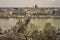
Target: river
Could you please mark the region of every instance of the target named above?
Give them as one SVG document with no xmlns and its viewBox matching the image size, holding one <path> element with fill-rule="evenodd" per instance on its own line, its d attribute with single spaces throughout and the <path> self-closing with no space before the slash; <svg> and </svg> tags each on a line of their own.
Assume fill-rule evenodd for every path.
<svg viewBox="0 0 60 40">
<path fill-rule="evenodd" d="M 15 25 L 18 20 L 19 19 L 13 18 L 0 18 L 0 26 L 3 30 L 7 30 L 10 29 Z"/>
<path fill-rule="evenodd" d="M 55 26 L 58 28 L 59 26 L 60 28 L 60 19 L 31 19 L 31 22 L 29 23 L 32 23 L 37 26 L 39 26 L 42 30 L 43 28 L 43 27 L 46 22 L 50 22 Z M 0 18 L 0 26 L 3 30 L 7 30 L 13 28 L 11 27 L 15 26 L 16 22 L 20 19 L 16 18 Z"/>
</svg>

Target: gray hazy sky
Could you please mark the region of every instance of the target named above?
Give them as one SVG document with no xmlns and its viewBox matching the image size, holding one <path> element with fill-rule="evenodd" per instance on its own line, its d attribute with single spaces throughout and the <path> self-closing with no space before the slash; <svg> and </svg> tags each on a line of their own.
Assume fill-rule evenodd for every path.
<svg viewBox="0 0 60 40">
<path fill-rule="evenodd" d="M 34 5 L 35 4 L 36 4 L 40 7 L 60 7 L 60 0 L 0 0 L 0 7 L 33 7 Z"/>
</svg>

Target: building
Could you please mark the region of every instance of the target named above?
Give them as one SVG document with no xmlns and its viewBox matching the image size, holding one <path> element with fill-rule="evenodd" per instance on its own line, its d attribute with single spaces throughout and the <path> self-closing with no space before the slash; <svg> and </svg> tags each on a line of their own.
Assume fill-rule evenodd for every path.
<svg viewBox="0 0 60 40">
<path fill-rule="evenodd" d="M 12 15 L 12 14 L 14 10 L 15 9 L 7 8 L 1 8 L 0 11 L 0 16 L 7 16 Z"/>
<path fill-rule="evenodd" d="M 32 16 L 31 15 L 35 16 L 44 15 L 52 15 L 53 14 L 53 10 L 57 9 L 59 8 L 52 8 L 54 7 L 48 8 L 50 7 L 46 8 L 41 8 L 36 5 L 33 7 L 28 7 L 24 8 L 24 9 L 26 13 L 26 15 Z"/>
<path fill-rule="evenodd" d="M 60 9 L 56 10 L 55 9 L 54 16 L 60 16 Z"/>
</svg>

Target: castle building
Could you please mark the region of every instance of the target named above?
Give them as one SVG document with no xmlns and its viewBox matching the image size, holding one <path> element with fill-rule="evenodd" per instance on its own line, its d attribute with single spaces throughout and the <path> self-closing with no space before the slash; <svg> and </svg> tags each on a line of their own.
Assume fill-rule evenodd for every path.
<svg viewBox="0 0 60 40">
<path fill-rule="evenodd" d="M 29 9 L 29 7 L 25 8 L 24 9 L 26 13 L 26 15 L 30 15 L 28 16 L 35 15 L 33 16 L 38 15 L 36 16 L 41 15 L 52 15 L 53 14 L 53 10 L 58 9 L 56 8 L 41 8 L 36 5 L 34 7 L 30 7 Z"/>
</svg>

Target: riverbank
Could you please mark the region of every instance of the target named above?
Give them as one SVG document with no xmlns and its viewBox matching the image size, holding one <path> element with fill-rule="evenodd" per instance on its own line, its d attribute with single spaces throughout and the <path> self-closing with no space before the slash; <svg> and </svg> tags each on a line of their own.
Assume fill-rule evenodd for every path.
<svg viewBox="0 0 60 40">
<path fill-rule="evenodd" d="M 60 19 L 60 16 L 30 16 L 30 18 L 34 18 L 35 20 L 35 18 L 42 19 Z M 0 16 L 0 18 L 18 18 L 22 19 L 26 16 Z"/>
</svg>

